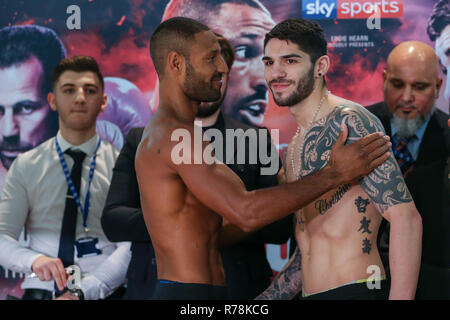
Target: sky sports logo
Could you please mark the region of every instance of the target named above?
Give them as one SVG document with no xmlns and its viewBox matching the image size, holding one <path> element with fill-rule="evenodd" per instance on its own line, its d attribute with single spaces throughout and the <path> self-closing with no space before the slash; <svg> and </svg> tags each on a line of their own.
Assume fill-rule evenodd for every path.
<svg viewBox="0 0 450 320">
<path fill-rule="evenodd" d="M 314 19 L 366 19 L 373 15 L 378 7 L 381 18 L 399 18 L 403 17 L 403 0 L 302 0 L 302 14 L 303 18 Z"/>
</svg>

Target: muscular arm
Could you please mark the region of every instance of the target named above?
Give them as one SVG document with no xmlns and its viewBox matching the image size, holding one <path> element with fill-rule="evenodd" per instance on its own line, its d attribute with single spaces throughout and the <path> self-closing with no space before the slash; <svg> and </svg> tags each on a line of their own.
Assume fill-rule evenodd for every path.
<svg viewBox="0 0 450 320">
<path fill-rule="evenodd" d="M 222 246 L 234 244 L 246 237 L 246 243 L 263 244 L 267 243 L 280 244 L 285 243 L 289 238 L 293 231 L 292 216 L 289 215 L 266 226 L 251 234 L 246 233 L 236 226 L 231 224 L 225 219 L 223 221 L 219 244 Z M 257 145 L 259 149 L 263 143 L 266 150 L 263 150 L 264 154 L 267 150 L 267 158 L 272 160 L 268 163 L 258 160 L 257 164 L 251 168 L 247 165 L 244 170 L 247 171 L 242 173 L 241 178 L 246 185 L 248 190 L 261 189 L 278 185 L 280 173 L 284 175 L 281 165 L 281 160 L 279 160 L 278 152 L 272 142 L 269 131 L 265 129 L 265 138 L 262 143 L 260 139 Z M 277 172 L 270 174 L 262 174 L 260 170 L 264 167 L 270 167 L 273 165 L 277 168 Z M 262 152 L 258 149 L 258 155 Z M 247 144 L 246 149 L 250 148 Z M 278 161 L 274 160 L 276 156 Z M 249 141 L 245 140 L 246 144 Z M 254 170 L 255 166 L 257 170 Z"/>
<path fill-rule="evenodd" d="M 415 206 L 392 152 L 389 159 L 360 181 L 361 186 L 380 213 L 391 223 L 390 250 L 391 288 L 390 299 L 414 299 L 420 265 L 421 251 L 422 227 L 421 218 Z M 336 115 L 336 119 L 344 118 L 348 124 L 349 132 L 349 141 L 355 140 L 372 132 L 382 130 L 382 125 L 375 116 L 360 108 L 342 108 L 342 113 Z"/>
<path fill-rule="evenodd" d="M 141 135 L 140 129 L 132 129 L 127 136 L 125 144 L 121 151 L 113 170 L 113 174 L 111 183 L 101 221 L 103 229 L 109 240 L 114 242 L 127 241 L 143 242 L 151 240 L 146 227 L 141 208 L 139 191 L 134 164 L 135 155 Z"/>
<path fill-rule="evenodd" d="M 284 267 L 277 275 L 269 287 L 256 298 L 256 300 L 287 300 L 292 299 L 300 292 L 302 288 L 301 273 L 301 257 L 300 252 L 298 246 L 294 253 L 288 262 Z"/>
<path fill-rule="evenodd" d="M 246 232 L 257 229 L 283 217 L 307 204 L 328 190 L 369 173 L 386 159 L 387 146 L 380 134 L 374 134 L 349 146 L 343 146 L 346 136 L 346 127 L 333 147 L 333 151 L 328 164 L 325 168 L 299 181 L 275 187 L 257 190 L 248 192 L 240 179 L 228 168 L 224 164 L 216 163 L 209 165 L 202 160 L 202 164 L 193 164 L 195 159 L 203 159 L 203 150 L 207 147 L 205 143 L 199 151 L 191 145 L 192 151 L 191 164 L 176 164 L 171 160 L 173 144 L 164 150 L 166 161 L 170 166 L 181 178 L 186 186 L 203 204 L 224 217 Z M 137 163 L 144 167 L 147 156 L 138 157 Z M 192 127 L 188 128 L 191 137 L 195 137 Z M 149 152 L 148 157 L 155 156 Z M 350 168 L 347 163 L 353 163 Z M 384 147 L 378 148 L 381 143 Z"/>
</svg>

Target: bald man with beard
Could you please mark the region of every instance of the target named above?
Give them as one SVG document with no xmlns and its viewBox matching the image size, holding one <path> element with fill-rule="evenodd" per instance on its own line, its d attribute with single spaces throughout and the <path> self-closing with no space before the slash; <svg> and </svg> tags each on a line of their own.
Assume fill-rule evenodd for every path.
<svg viewBox="0 0 450 320">
<path fill-rule="evenodd" d="M 442 79 L 439 75 L 439 62 L 435 51 L 429 46 L 421 42 L 410 41 L 402 43 L 395 47 L 388 57 L 386 69 L 383 73 L 384 85 L 384 101 L 368 107 L 368 110 L 378 116 L 392 141 L 394 153 L 405 177 L 405 181 L 423 221 L 423 248 L 420 274 L 416 298 L 422 299 L 433 298 L 450 298 L 450 245 L 448 207 L 444 204 L 448 195 L 442 194 L 445 165 L 450 153 L 450 132 L 447 124 L 449 116 L 437 108 L 436 103 L 442 84 Z M 386 268 L 388 265 L 389 249 L 387 243 L 389 235 L 389 226 L 384 219 L 380 228 L 379 239 L 380 252 Z M 406 143 L 407 152 L 397 151 L 402 143 Z"/>
</svg>

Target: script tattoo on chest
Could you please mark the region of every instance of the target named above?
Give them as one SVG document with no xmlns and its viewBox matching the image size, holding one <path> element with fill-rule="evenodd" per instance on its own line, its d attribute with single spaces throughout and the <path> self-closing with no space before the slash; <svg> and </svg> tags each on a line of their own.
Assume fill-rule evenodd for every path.
<svg viewBox="0 0 450 320">
<path fill-rule="evenodd" d="M 326 213 L 333 205 L 340 201 L 348 190 L 349 190 L 350 186 L 349 184 L 345 184 L 347 185 L 340 186 L 337 191 L 333 195 L 329 201 L 326 199 L 320 199 L 315 202 L 315 207 L 319 212 L 322 215 Z"/>
</svg>

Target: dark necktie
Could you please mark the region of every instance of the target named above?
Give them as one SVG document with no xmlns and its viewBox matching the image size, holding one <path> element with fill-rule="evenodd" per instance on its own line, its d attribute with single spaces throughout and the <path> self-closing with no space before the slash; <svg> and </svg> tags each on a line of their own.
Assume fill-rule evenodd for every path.
<svg viewBox="0 0 450 320">
<path fill-rule="evenodd" d="M 414 164 L 415 162 L 411 154 L 408 149 L 408 141 L 414 138 L 414 136 L 408 140 L 397 135 L 394 138 L 394 142 L 393 149 L 395 157 L 400 168 L 403 174 L 404 179 L 414 168 Z"/>
<path fill-rule="evenodd" d="M 64 267 L 74 264 L 74 244 L 75 238 L 78 207 L 69 188 L 68 188 L 67 192 L 65 208 L 62 224 L 58 253 L 58 257 L 62 260 Z M 77 193 L 80 194 L 80 185 L 81 179 L 82 163 L 86 155 L 83 151 L 79 151 L 68 150 L 64 152 L 73 158 L 74 162 L 70 175 Z"/>
</svg>

